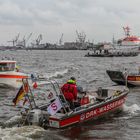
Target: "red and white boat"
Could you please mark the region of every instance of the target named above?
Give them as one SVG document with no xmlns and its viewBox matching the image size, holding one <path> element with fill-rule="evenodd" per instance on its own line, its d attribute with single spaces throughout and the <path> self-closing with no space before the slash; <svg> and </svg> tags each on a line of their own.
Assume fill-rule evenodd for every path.
<svg viewBox="0 0 140 140">
<path fill-rule="evenodd" d="M 49 84 L 48 82 L 46 87 L 54 87 L 49 89 L 47 89 L 45 93 L 48 94 L 49 99 L 51 99 L 52 98 L 48 103 L 46 102 L 42 105 L 37 105 L 37 101 L 34 100 L 30 105 L 31 105 L 29 110 L 25 110 L 27 111 L 21 113 L 23 118 L 23 124 L 34 125 L 38 125 L 43 127 L 62 128 L 73 125 L 74 124 L 82 123 L 86 121 L 97 119 L 104 116 L 121 111 L 126 100 L 127 95 L 129 91 L 125 86 L 118 86 L 107 88 L 100 88 L 96 91 L 88 92 L 85 96 L 85 94 L 79 98 L 80 104 L 73 110 L 70 109 L 68 104 L 60 90 L 58 84 L 54 82 L 50 82 Z M 59 107 L 59 110 L 53 114 L 52 113 L 53 112 L 58 109 Z M 53 97 L 53 93 L 55 96 L 55 100 Z M 48 85 L 52 83 L 52 86 Z M 50 97 L 50 92 L 51 94 L 51 98 Z M 61 103 L 61 107 L 60 109 L 60 105 Z M 80 94 L 82 93 L 77 93 Z M 59 105 L 58 103 L 59 100 Z M 50 112 L 51 109 L 51 113 Z"/>
<path fill-rule="evenodd" d="M 134 74 L 136 75 L 131 74 L 129 75 L 128 75 L 127 79 L 128 83 L 130 83 L 132 85 L 136 86 L 140 86 L 140 74 Z"/>
<path fill-rule="evenodd" d="M 5 87 L 9 86 L 10 87 L 19 88 L 22 84 L 22 80 L 23 78 L 27 78 L 27 74 L 20 72 L 18 70 L 16 66 L 16 61 L 6 60 L 1 60 L 0 63 L 0 86 Z"/>
</svg>

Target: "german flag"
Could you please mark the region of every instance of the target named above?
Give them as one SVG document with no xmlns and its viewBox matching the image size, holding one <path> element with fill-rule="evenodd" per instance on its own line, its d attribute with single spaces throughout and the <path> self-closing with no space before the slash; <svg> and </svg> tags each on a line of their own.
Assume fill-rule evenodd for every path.
<svg viewBox="0 0 140 140">
<path fill-rule="evenodd" d="M 25 95 L 25 93 L 23 85 L 22 85 L 19 90 L 15 98 L 14 97 L 13 102 L 15 105 L 21 100 L 22 100 Z"/>
</svg>

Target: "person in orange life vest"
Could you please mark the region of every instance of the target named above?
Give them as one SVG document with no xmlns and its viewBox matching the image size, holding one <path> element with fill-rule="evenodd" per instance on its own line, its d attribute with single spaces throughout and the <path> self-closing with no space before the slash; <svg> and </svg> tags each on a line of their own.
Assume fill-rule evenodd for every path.
<svg viewBox="0 0 140 140">
<path fill-rule="evenodd" d="M 70 108 L 73 109 L 74 109 L 74 101 L 78 100 L 77 99 L 77 95 L 78 91 L 77 90 L 76 81 L 75 77 L 71 77 L 70 80 L 66 81 L 68 82 L 64 84 L 61 88 L 62 92 L 64 95 L 64 96 L 69 103 L 70 104 Z"/>
</svg>

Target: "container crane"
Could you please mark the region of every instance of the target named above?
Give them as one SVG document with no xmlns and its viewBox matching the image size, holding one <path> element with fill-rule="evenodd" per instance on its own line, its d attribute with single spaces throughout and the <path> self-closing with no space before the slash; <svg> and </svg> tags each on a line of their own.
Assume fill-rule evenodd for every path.
<svg viewBox="0 0 140 140">
<path fill-rule="evenodd" d="M 27 38 L 26 39 L 24 35 L 23 40 L 24 41 L 21 41 L 23 47 L 26 48 L 27 47 L 27 43 L 32 35 L 32 34 L 31 32 Z"/>
<path fill-rule="evenodd" d="M 10 41 L 7 42 L 12 42 L 12 46 L 15 47 L 19 38 L 20 34 L 19 32 L 18 35 L 15 37 L 16 38 Z"/>
<path fill-rule="evenodd" d="M 38 45 L 39 45 L 43 37 L 42 38 L 42 34 L 40 34 L 35 41 L 37 46 Z"/>
<path fill-rule="evenodd" d="M 76 32 L 78 38 L 78 42 L 83 43 L 85 42 L 86 36 L 84 32 L 78 33 L 77 29 Z"/>
</svg>

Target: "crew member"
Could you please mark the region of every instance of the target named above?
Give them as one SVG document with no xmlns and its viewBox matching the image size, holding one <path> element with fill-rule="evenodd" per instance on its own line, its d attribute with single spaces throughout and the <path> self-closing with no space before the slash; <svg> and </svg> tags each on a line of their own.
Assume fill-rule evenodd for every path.
<svg viewBox="0 0 140 140">
<path fill-rule="evenodd" d="M 77 90 L 76 81 L 75 77 L 71 77 L 67 82 L 67 83 L 64 84 L 61 88 L 62 91 L 66 100 L 69 102 L 71 110 L 72 109 L 74 109 L 75 108 L 74 103 L 77 99 Z"/>
<path fill-rule="evenodd" d="M 15 69 L 17 73 L 18 71 L 19 73 L 19 66 L 16 65 Z"/>
</svg>

